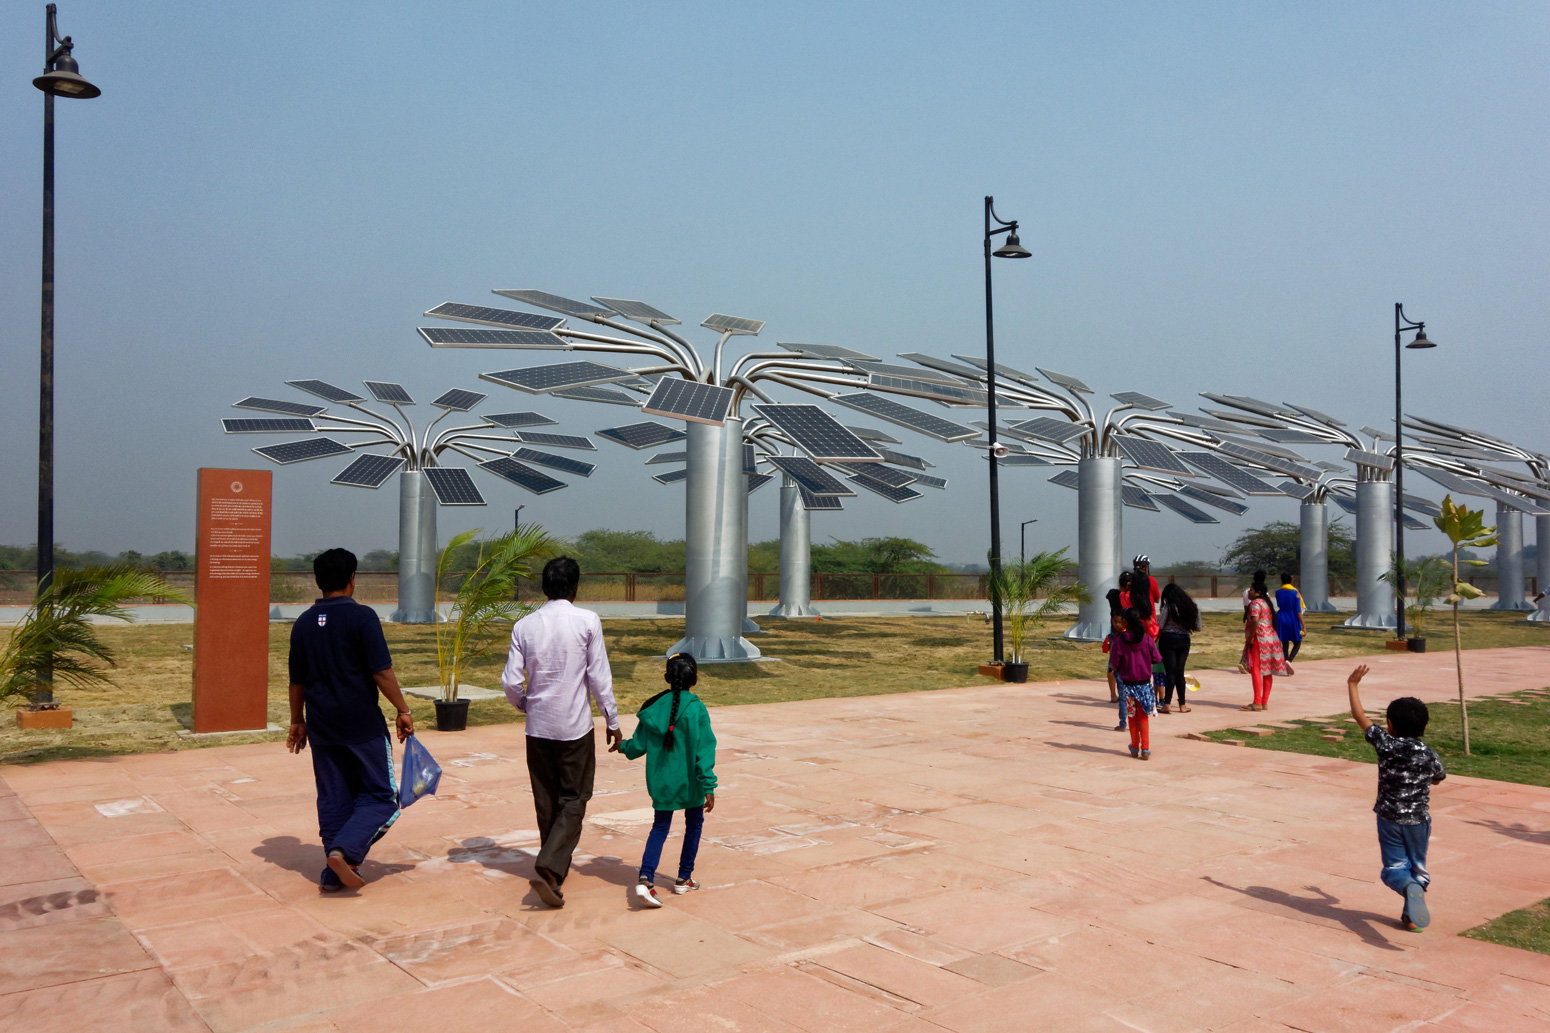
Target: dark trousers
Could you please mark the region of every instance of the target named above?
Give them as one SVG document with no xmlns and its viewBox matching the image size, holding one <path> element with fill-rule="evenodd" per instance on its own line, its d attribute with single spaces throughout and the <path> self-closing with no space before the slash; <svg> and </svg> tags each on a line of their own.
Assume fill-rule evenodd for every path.
<svg viewBox="0 0 1550 1033">
<path fill-rule="evenodd" d="M 557 882 L 563 882 L 569 871 L 572 855 L 581 835 L 587 803 L 592 796 L 596 761 L 595 752 L 595 732 L 590 731 L 579 739 L 567 741 L 552 740 L 529 736 L 526 741 L 527 762 L 541 844 L 536 866 L 550 872 Z"/>
<path fill-rule="evenodd" d="M 1162 703 L 1167 706 L 1171 703 L 1176 689 L 1180 706 L 1186 704 L 1184 677 L 1186 661 L 1191 647 L 1191 639 L 1189 635 L 1165 634 L 1158 639 L 1158 645 L 1164 669 L 1164 680 L 1165 690 Z"/>
<path fill-rule="evenodd" d="M 1294 640 L 1282 639 L 1283 654 L 1288 664 L 1295 659 L 1299 651 L 1302 643 L 1300 639 Z"/>
<path fill-rule="evenodd" d="M 352 745 L 311 745 L 317 796 L 319 832 L 325 853 L 339 849 L 349 864 L 358 865 L 364 862 L 370 846 L 383 836 L 399 815 L 398 786 L 394 768 L 391 739 L 383 737 Z M 338 878 L 325 867 L 323 877 L 325 881 L 336 882 Z"/>
<path fill-rule="evenodd" d="M 673 811 L 655 810 L 653 825 L 648 837 L 639 874 L 639 878 L 649 883 L 653 881 L 672 822 Z M 692 876 L 702 833 L 704 818 L 704 807 L 685 808 L 685 829 L 678 869 L 678 880 L 687 880 Z"/>
</svg>

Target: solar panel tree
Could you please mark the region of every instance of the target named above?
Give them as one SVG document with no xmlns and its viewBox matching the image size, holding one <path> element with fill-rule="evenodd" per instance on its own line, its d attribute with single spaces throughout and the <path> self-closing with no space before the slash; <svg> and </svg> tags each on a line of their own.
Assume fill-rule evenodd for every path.
<svg viewBox="0 0 1550 1033">
<path fill-rule="evenodd" d="M 590 476 L 595 464 L 552 453 L 549 448 L 595 451 L 596 446 L 587 437 L 532 430 L 557 422 L 534 411 L 510 411 L 468 416 L 488 399 L 485 394 L 461 389 L 448 390 L 429 403 L 436 414 L 418 426 L 407 410 L 417 403 L 400 383 L 363 381 L 371 398 L 320 380 L 293 380 L 287 384 L 327 404 L 252 396 L 236 401 L 233 407 L 267 415 L 222 419 L 226 434 L 300 434 L 305 436 L 252 450 L 280 465 L 333 457 L 354 457 L 332 479 L 332 484 L 376 490 L 397 473 L 399 484 L 398 600 L 390 620 L 407 623 L 436 622 L 437 506 L 482 506 L 486 502 L 467 467 L 446 463 L 453 456 L 469 459 L 481 469 L 539 495 L 565 487 L 567 483 L 535 467 L 541 466 L 580 476 Z M 462 417 L 474 421 L 437 429 L 448 417 Z"/>
</svg>

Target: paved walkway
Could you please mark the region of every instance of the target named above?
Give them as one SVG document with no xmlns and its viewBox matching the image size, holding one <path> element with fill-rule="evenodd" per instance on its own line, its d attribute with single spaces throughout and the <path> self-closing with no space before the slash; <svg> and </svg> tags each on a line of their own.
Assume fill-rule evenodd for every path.
<svg viewBox="0 0 1550 1033">
<path fill-rule="evenodd" d="M 439 797 L 410 808 L 364 868 L 370 885 L 358 896 L 319 896 L 309 763 L 271 744 L 5 768 L 0 786 L 0 1030 L 500 1031 L 910 1033 L 1192 1031 L 1542 1031 L 1550 1021 L 1550 958 L 1460 938 L 1457 931 L 1550 895 L 1550 790 L 1452 777 L 1435 791 L 1433 926 L 1422 936 L 1397 930 L 1398 898 L 1379 884 L 1371 808 L 1373 766 L 1182 740 L 1169 734 L 1235 724 L 1248 679 L 1207 670 L 1191 714 L 1157 717 L 1151 763 L 1128 758 L 1100 683 L 1072 682 L 727 708 L 716 711 L 722 785 L 700 860 L 705 889 L 653 912 L 632 911 L 627 898 L 650 813 L 640 766 L 606 754 L 564 911 L 541 910 L 527 884 L 535 842 L 519 725 L 422 736 L 447 769 Z M 1375 711 L 1402 690 L 1441 700 L 1452 693 L 1451 654 L 1378 657 L 1366 696 Z M 1339 712 L 1348 661 L 1309 663 L 1275 688 L 1269 720 Z M 1543 686 L 1550 648 L 1466 653 L 1475 694 Z"/>
</svg>

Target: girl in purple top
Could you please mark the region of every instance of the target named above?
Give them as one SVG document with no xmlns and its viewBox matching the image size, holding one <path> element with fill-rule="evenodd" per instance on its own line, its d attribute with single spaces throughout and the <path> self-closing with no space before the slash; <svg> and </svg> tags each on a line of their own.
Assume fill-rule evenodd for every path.
<svg viewBox="0 0 1550 1033">
<path fill-rule="evenodd" d="M 1124 632 L 1113 635 L 1110 654 L 1121 699 L 1125 701 L 1131 738 L 1130 751 L 1133 757 L 1145 760 L 1150 758 L 1149 737 L 1149 718 L 1156 713 L 1156 699 L 1152 681 L 1152 666 L 1161 662 L 1160 654 L 1137 609 L 1131 606 L 1123 611 Z"/>
</svg>

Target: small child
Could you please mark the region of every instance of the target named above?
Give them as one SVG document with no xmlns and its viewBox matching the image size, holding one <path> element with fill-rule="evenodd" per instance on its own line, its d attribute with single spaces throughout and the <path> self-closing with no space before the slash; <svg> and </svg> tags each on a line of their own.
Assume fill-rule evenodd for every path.
<svg viewBox="0 0 1550 1033">
<path fill-rule="evenodd" d="M 1431 824 L 1429 813 L 1429 788 L 1447 777 L 1437 753 L 1420 739 L 1430 719 L 1427 705 L 1414 697 L 1400 697 L 1388 704 L 1385 731 L 1367 718 L 1359 697 L 1359 684 L 1370 668 L 1358 665 L 1348 678 L 1348 693 L 1352 716 L 1378 754 L 1378 796 L 1374 807 L 1382 865 L 1381 881 L 1406 900 L 1399 924 L 1407 931 L 1420 931 L 1431 921 L 1425 895 L 1431 879 L 1425 865 Z"/>
<path fill-rule="evenodd" d="M 697 662 L 687 653 L 675 653 L 667 659 L 664 680 L 672 687 L 646 701 L 641 707 L 634 736 L 609 748 L 613 752 L 621 752 L 631 760 L 647 754 L 646 779 L 655 814 L 646 845 L 634 894 L 646 907 L 663 907 L 653 883 L 675 810 L 684 810 L 685 830 L 674 894 L 683 894 L 700 888 L 701 884 L 692 877 L 706 812 L 714 810 L 716 781 L 714 766 L 717 745 L 705 704 L 689 690 L 697 683 Z"/>
<path fill-rule="evenodd" d="M 1133 606 L 1122 613 L 1123 630 L 1117 630 L 1111 637 L 1110 651 L 1121 698 L 1128 711 L 1131 756 L 1149 761 L 1149 718 L 1156 713 L 1156 700 L 1151 677 L 1151 666 L 1160 662 L 1160 654 L 1155 642 L 1147 632 L 1143 618 Z"/>
<path fill-rule="evenodd" d="M 1110 694 L 1110 702 L 1118 705 L 1118 723 L 1115 727 L 1114 731 L 1126 731 L 1127 727 L 1126 701 L 1119 693 L 1114 664 L 1115 657 L 1112 651 L 1112 645 L 1116 636 L 1124 633 L 1124 623 L 1119 611 L 1111 614 L 1111 632 L 1102 642 L 1102 652 L 1107 655 L 1107 678 Z M 1111 590 L 1111 594 L 1117 594 L 1116 590 Z"/>
</svg>

